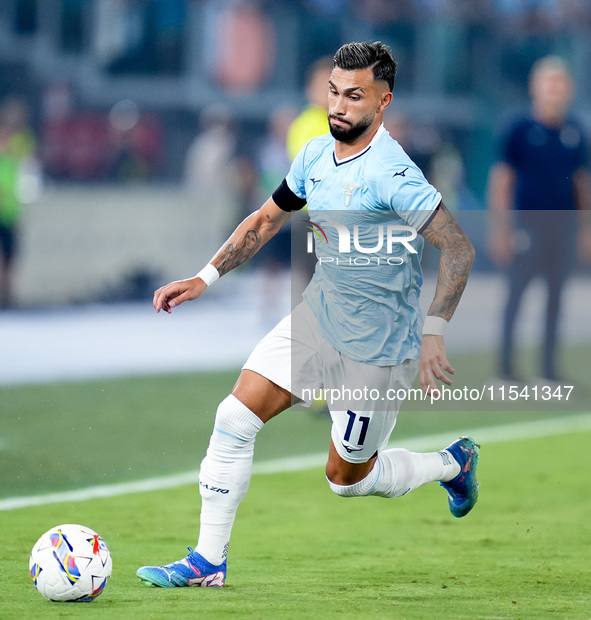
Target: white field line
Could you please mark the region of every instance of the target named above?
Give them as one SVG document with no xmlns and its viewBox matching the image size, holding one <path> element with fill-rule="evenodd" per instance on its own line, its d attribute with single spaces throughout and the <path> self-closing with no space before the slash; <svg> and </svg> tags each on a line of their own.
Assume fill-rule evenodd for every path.
<svg viewBox="0 0 591 620">
<path fill-rule="evenodd" d="M 35 506 L 79 501 L 173 488 L 198 483 L 198 470 L 184 473 L 135 481 L 88 487 L 76 490 L 39 495 L 7 498 L 0 501 L 0 511 L 4 511 Z M 572 433 L 591 431 L 591 412 L 529 422 L 520 422 L 469 430 L 463 433 L 471 436 L 482 445 Z M 253 474 L 268 474 L 299 471 L 323 466 L 327 457 L 326 452 L 271 460 L 254 464 Z M 390 446 L 405 448 L 412 451 L 425 451 L 441 449 L 457 438 L 456 434 L 447 432 L 402 440 Z"/>
</svg>

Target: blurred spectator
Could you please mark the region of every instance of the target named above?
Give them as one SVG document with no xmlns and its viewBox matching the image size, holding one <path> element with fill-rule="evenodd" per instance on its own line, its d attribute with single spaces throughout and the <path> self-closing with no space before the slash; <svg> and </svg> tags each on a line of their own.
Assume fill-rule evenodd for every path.
<svg viewBox="0 0 591 620">
<path fill-rule="evenodd" d="M 59 178 L 69 178 L 79 180 L 86 180 L 106 178 L 109 170 L 109 132 L 104 120 L 99 113 L 92 112 L 78 112 L 68 116 L 46 122 L 42 130 L 41 151 L 44 167 L 49 175 Z"/>
<path fill-rule="evenodd" d="M 238 185 L 237 146 L 237 137 L 235 125 L 225 108 L 218 105 L 205 110 L 200 117 L 200 131 L 187 152 L 184 171 L 186 188 L 195 198 L 195 206 L 204 215 L 200 219 L 207 234 L 203 239 L 202 249 L 207 259 L 211 258 L 230 233 L 229 224 L 240 219 L 241 209 Z"/>
<path fill-rule="evenodd" d="M 383 119 L 384 126 L 391 136 L 396 139 L 416 165 L 428 176 L 433 156 L 438 152 L 442 145 L 442 138 L 438 129 L 432 125 L 421 123 L 412 123 L 406 115 L 398 110 L 388 108 L 385 113 Z"/>
<path fill-rule="evenodd" d="M 116 180 L 129 182 L 145 180 L 153 176 L 158 170 L 162 156 L 163 144 L 163 137 L 159 118 L 154 114 L 141 114 L 136 103 L 130 100 L 121 100 L 114 105 L 109 113 L 110 136 L 109 155 L 111 166 L 111 177 Z"/>
<path fill-rule="evenodd" d="M 321 15 L 337 16 L 344 11 L 347 10 L 350 0 L 305 0 L 304 6 Z"/>
<path fill-rule="evenodd" d="M 217 0 L 213 3 L 209 2 L 212 50 L 209 63 L 212 75 L 221 88 L 229 92 L 243 94 L 254 92 L 262 87 L 271 75 L 275 61 L 276 39 L 274 26 L 271 20 L 259 7 L 255 0 Z"/>
<path fill-rule="evenodd" d="M 286 288 L 285 283 L 289 283 L 291 260 L 291 227 L 288 222 L 270 241 L 264 245 L 254 258 L 255 265 L 259 265 L 261 278 L 261 314 L 266 323 L 274 324 L 289 310 L 284 302 Z M 289 171 L 290 163 L 286 146 L 288 130 L 297 114 L 296 109 L 288 106 L 282 106 L 274 110 L 269 121 L 267 133 L 259 149 L 257 160 L 259 185 L 259 196 L 254 209 L 260 206 L 262 197 L 270 196 L 280 184 Z"/>
<path fill-rule="evenodd" d="M 412 142 L 411 138 L 412 134 L 412 129 L 411 124 L 407 116 L 398 110 L 391 110 L 388 108 L 384 115 L 383 120 L 384 126 L 389 133 L 402 147 L 408 154 L 412 149 Z"/>
<path fill-rule="evenodd" d="M 92 35 L 92 44 L 94 53 L 102 66 L 112 74 L 177 74 L 181 71 L 184 59 L 183 55 L 188 3 L 184 0 L 151 0 L 147 2 L 139 0 L 100 0 L 91 6 L 92 16 L 88 19 L 93 22 Z M 69 12 L 62 11 L 63 27 L 82 41 L 86 30 L 83 28 L 86 3 L 79 0 L 69 0 Z M 77 14 L 81 26 L 77 30 L 71 26 Z"/>
<path fill-rule="evenodd" d="M 289 157 L 292 161 L 297 154 L 307 143 L 312 138 L 328 133 L 329 129 L 328 120 L 328 83 L 332 71 L 333 63 L 332 57 L 327 56 L 321 58 L 312 64 L 308 70 L 306 81 L 306 94 L 307 104 L 289 128 L 287 136 L 287 148 Z"/>
<path fill-rule="evenodd" d="M 517 119 L 504 134 L 501 145 L 500 161 L 492 168 L 489 183 L 489 197 L 492 223 L 489 246 L 492 259 L 500 266 L 508 269 L 509 289 L 503 320 L 502 349 L 499 369 L 503 380 L 517 381 L 514 354 L 514 328 L 523 293 L 535 276 L 544 278 L 548 293 L 541 374 L 546 381 L 557 381 L 559 377 L 555 360 L 558 324 L 562 290 L 571 268 L 573 249 L 576 245 L 577 223 L 575 209 L 591 209 L 591 179 L 589 175 L 587 150 L 581 125 L 568 114 L 574 95 L 574 85 L 570 71 L 562 60 L 556 57 L 544 57 L 536 62 L 531 70 L 529 83 L 531 100 L 531 111 Z M 589 228 L 583 227 L 580 234 L 585 235 L 587 252 L 589 248 Z"/>
<path fill-rule="evenodd" d="M 493 6 L 500 24 L 510 31 L 524 34 L 558 32 L 566 28 L 581 27 L 589 23 L 591 16 L 591 4 L 585 0 L 493 0 Z"/>
<path fill-rule="evenodd" d="M 332 55 L 337 48 L 342 44 L 345 37 L 344 32 L 347 17 L 351 10 L 350 6 L 355 6 L 360 0 L 304 0 L 300 1 L 299 18 L 298 74 L 304 77 L 306 68 L 312 65 L 315 60 L 326 55 Z"/>
<path fill-rule="evenodd" d="M 417 0 L 358 0 L 354 5 L 354 9 L 357 17 L 362 20 L 370 26 L 380 28 L 389 26 L 394 22 L 402 19 L 406 19 L 412 13 L 414 8 L 416 8 Z"/>
<path fill-rule="evenodd" d="M 260 177 L 261 196 L 268 196 L 272 194 L 289 171 L 290 161 L 287 151 L 287 136 L 297 115 L 297 110 L 290 106 L 281 106 L 273 111 L 269 120 L 267 133 L 259 148 L 258 159 L 258 165 Z"/>
<path fill-rule="evenodd" d="M 4 102 L 0 110 L 0 282 L 0 307 L 5 308 L 14 305 L 14 270 L 16 254 L 18 249 L 18 229 L 22 203 L 36 199 L 37 186 L 35 187 L 37 172 L 35 165 L 36 139 L 28 123 L 28 108 L 25 102 L 17 98 L 10 98 Z"/>
<path fill-rule="evenodd" d="M 428 176 L 431 183 L 438 188 L 444 197 L 446 206 L 451 210 L 470 210 L 479 208 L 478 202 L 467 185 L 464 161 L 459 150 L 451 139 L 442 144 L 441 148 L 434 154 Z"/>
<path fill-rule="evenodd" d="M 45 98 L 46 115 L 42 129 L 41 154 L 46 172 L 53 177 L 89 181 L 105 180 L 128 181 L 146 180 L 157 175 L 163 152 L 163 135 L 160 119 L 154 114 L 140 112 L 137 105 L 131 100 L 118 101 L 108 113 L 84 110 L 78 111 L 71 109 L 71 96 L 64 87 L 55 87 Z"/>
<path fill-rule="evenodd" d="M 287 135 L 287 152 L 291 162 L 295 158 L 299 151 L 313 138 L 329 132 L 328 115 L 328 84 L 333 66 L 333 58 L 329 56 L 323 56 L 312 64 L 307 71 L 305 89 L 307 104 L 289 127 Z M 315 269 L 316 261 L 315 254 L 298 251 L 292 253 L 292 288 L 294 301 L 309 282 Z M 291 241 L 294 248 L 305 248 L 307 231 L 300 223 L 291 227 L 292 236 Z"/>
</svg>

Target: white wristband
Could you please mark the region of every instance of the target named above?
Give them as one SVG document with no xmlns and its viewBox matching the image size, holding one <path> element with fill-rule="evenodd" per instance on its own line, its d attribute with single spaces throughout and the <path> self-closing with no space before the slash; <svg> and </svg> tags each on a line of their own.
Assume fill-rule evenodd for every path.
<svg viewBox="0 0 591 620">
<path fill-rule="evenodd" d="M 448 323 L 444 318 L 437 316 L 432 316 L 430 315 L 425 317 L 423 329 L 423 336 L 428 335 L 434 335 L 443 336 L 444 330 Z"/>
<path fill-rule="evenodd" d="M 209 263 L 194 277 L 199 277 L 204 281 L 207 286 L 209 286 L 217 280 L 218 280 L 220 276 L 219 272 L 213 264 Z"/>
</svg>

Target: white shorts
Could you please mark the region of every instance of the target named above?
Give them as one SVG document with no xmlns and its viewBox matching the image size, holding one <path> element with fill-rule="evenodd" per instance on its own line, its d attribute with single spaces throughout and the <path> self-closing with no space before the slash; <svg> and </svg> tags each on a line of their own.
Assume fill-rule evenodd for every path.
<svg viewBox="0 0 591 620">
<path fill-rule="evenodd" d="M 378 366 L 355 361 L 341 354 L 318 333 L 315 318 L 307 305 L 303 301 L 258 343 L 243 368 L 258 373 L 296 396 L 304 405 L 309 406 L 314 399 L 325 397 L 333 423 L 331 435 L 334 446 L 343 459 L 352 463 L 363 463 L 385 448 L 393 431 L 402 400 L 398 396 L 410 388 L 418 372 L 419 360 L 407 360 L 401 364 L 393 366 Z"/>
</svg>

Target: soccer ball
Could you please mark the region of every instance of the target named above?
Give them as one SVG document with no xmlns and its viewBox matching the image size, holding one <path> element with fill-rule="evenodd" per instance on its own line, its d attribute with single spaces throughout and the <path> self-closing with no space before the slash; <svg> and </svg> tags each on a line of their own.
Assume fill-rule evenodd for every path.
<svg viewBox="0 0 591 620">
<path fill-rule="evenodd" d="M 51 529 L 41 536 L 32 549 L 29 564 L 30 577 L 37 590 L 42 596 L 51 601 L 66 601 L 89 602 L 98 597 L 105 587 L 111 575 L 112 569 L 112 561 L 110 552 L 104 540 L 90 528 L 73 524 L 64 524 Z"/>
</svg>

